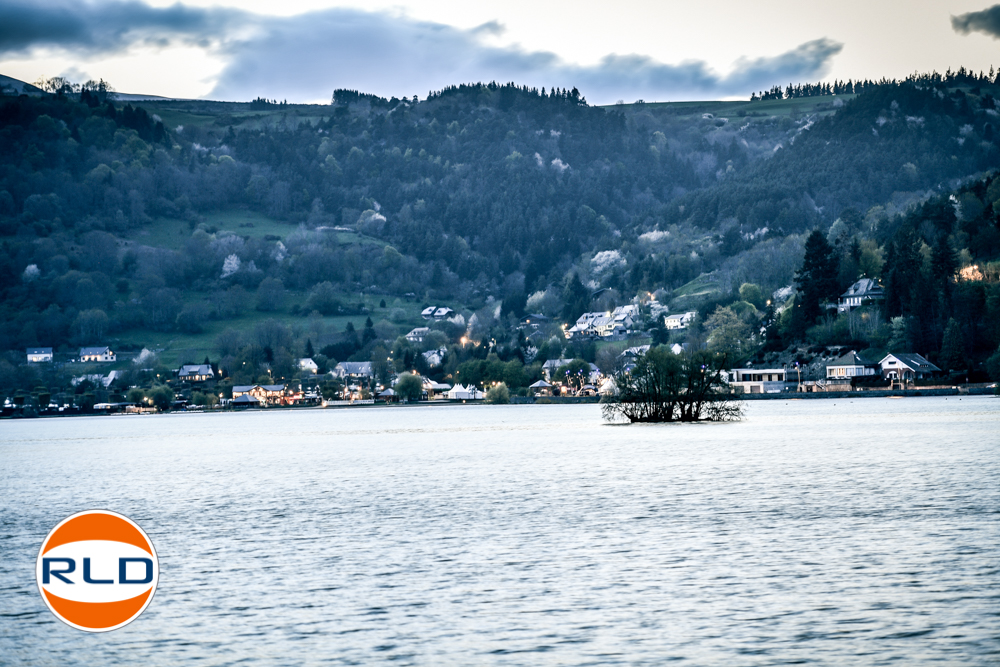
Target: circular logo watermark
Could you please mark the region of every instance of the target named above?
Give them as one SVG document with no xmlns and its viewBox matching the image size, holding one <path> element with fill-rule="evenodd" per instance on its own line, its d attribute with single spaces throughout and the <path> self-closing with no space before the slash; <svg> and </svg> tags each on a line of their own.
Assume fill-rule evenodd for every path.
<svg viewBox="0 0 1000 667">
<path fill-rule="evenodd" d="M 127 517 L 105 510 L 89 510 L 72 515 L 55 526 L 42 543 L 36 563 L 36 577 L 40 593 L 45 603 L 55 616 L 72 627 L 89 632 L 106 632 L 122 627 L 138 617 L 151 602 L 158 582 L 158 561 L 152 542 L 143 530 Z"/>
</svg>

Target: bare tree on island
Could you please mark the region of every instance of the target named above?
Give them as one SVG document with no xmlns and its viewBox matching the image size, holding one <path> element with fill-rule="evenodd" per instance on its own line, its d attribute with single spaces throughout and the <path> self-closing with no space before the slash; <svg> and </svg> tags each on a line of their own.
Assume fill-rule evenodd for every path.
<svg viewBox="0 0 1000 667">
<path fill-rule="evenodd" d="M 704 351 L 675 355 L 665 345 L 651 348 L 637 359 L 634 367 L 616 372 L 613 377 L 616 390 L 602 398 L 604 418 L 610 422 L 659 422 L 734 421 L 743 417 L 742 401 L 729 392 L 725 377 L 726 355 Z"/>
</svg>

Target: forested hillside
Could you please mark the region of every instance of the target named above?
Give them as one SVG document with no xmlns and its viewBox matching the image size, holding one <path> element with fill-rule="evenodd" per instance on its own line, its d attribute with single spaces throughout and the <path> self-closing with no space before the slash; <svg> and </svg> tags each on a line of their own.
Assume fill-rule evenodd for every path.
<svg viewBox="0 0 1000 667">
<path fill-rule="evenodd" d="M 905 81 L 773 89 L 749 102 L 589 106 L 579 91 L 526 89 L 512 84 L 459 85 L 421 99 L 381 99 L 355 91 L 337 91 L 329 106 L 161 101 L 122 104 L 104 91 L 0 98 L 0 349 L 17 350 L 31 345 L 68 346 L 114 340 L 140 346 L 165 334 L 194 335 L 260 316 L 362 317 L 387 300 L 400 327 L 414 321 L 416 307 L 440 300 L 469 315 L 495 300 L 507 314 L 522 315 L 527 307 L 570 321 L 585 309 L 623 304 L 639 294 L 653 293 L 677 307 L 733 304 L 743 283 L 758 285 L 765 295 L 794 282 L 808 232 L 819 229 L 839 254 L 836 290 L 863 274 L 916 284 L 896 267 L 904 255 L 948 254 L 946 283 L 961 269 L 1000 260 L 995 186 L 981 179 L 1000 165 L 996 134 L 1000 88 L 992 77 L 963 72 L 912 77 Z M 914 341 L 936 350 L 954 306 L 937 300 L 932 324 Z M 968 353 L 980 354 L 1000 341 L 968 331 Z M 888 315 L 913 316 L 915 296 L 900 296 Z M 807 336 L 812 322 L 785 325 L 784 342 Z"/>
</svg>

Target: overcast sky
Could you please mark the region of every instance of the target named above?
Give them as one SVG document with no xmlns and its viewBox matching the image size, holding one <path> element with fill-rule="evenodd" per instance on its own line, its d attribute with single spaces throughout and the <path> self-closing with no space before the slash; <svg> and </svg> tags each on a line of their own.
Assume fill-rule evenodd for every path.
<svg viewBox="0 0 1000 667">
<path fill-rule="evenodd" d="M 243 1 L 188 0 L 182 4 L 166 0 L 91 1 L 69 0 L 0 0 L 0 73 L 27 81 L 58 74 L 76 81 L 102 77 L 124 92 L 245 101 L 260 96 L 299 102 L 328 102 L 333 88 L 351 88 L 387 96 L 421 96 L 449 84 L 495 80 L 550 87 L 578 87 L 591 103 L 737 98 L 775 84 L 853 78 L 903 77 L 910 72 L 965 67 L 984 71 L 1000 63 L 1000 5 L 954 0 L 843 0 L 820 3 L 778 0 L 716 0 L 709 2 L 666 0 L 565 1 L 511 0 L 473 3 L 466 0 L 377 0 L 365 3 L 323 0 Z"/>
</svg>

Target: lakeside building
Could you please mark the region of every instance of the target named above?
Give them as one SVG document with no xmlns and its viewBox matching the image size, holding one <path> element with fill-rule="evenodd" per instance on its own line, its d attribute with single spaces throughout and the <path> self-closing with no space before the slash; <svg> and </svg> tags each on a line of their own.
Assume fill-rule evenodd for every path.
<svg viewBox="0 0 1000 667">
<path fill-rule="evenodd" d="M 39 348 L 28 348 L 26 351 L 27 363 L 41 363 L 52 362 L 53 358 L 52 347 L 41 347 Z"/>
<path fill-rule="evenodd" d="M 859 377 L 876 376 L 880 375 L 880 369 L 879 364 L 868 360 L 852 350 L 844 354 L 830 363 L 826 367 L 826 380 L 825 384 L 826 390 L 836 390 L 851 391 L 853 384 L 853 378 Z"/>
<path fill-rule="evenodd" d="M 272 385 L 245 385 L 233 386 L 232 391 L 233 403 L 237 405 L 249 405 L 253 403 L 248 399 L 239 400 L 241 397 L 248 396 L 256 400 L 258 404 L 265 405 L 281 405 L 288 404 L 286 393 L 286 385 L 282 384 L 276 384 Z"/>
<path fill-rule="evenodd" d="M 758 369 L 752 368 L 736 368 L 727 373 L 729 386 L 736 393 L 779 393 L 786 390 L 787 369 L 783 368 L 762 368 Z"/>
<path fill-rule="evenodd" d="M 942 370 L 917 353 L 897 353 L 887 355 L 879 363 L 883 377 L 889 380 L 901 382 L 911 382 L 918 379 L 926 379 L 943 372 Z"/>
<path fill-rule="evenodd" d="M 110 348 L 106 347 L 84 347 L 80 349 L 79 357 L 81 362 L 116 362 L 116 354 Z"/>
</svg>

